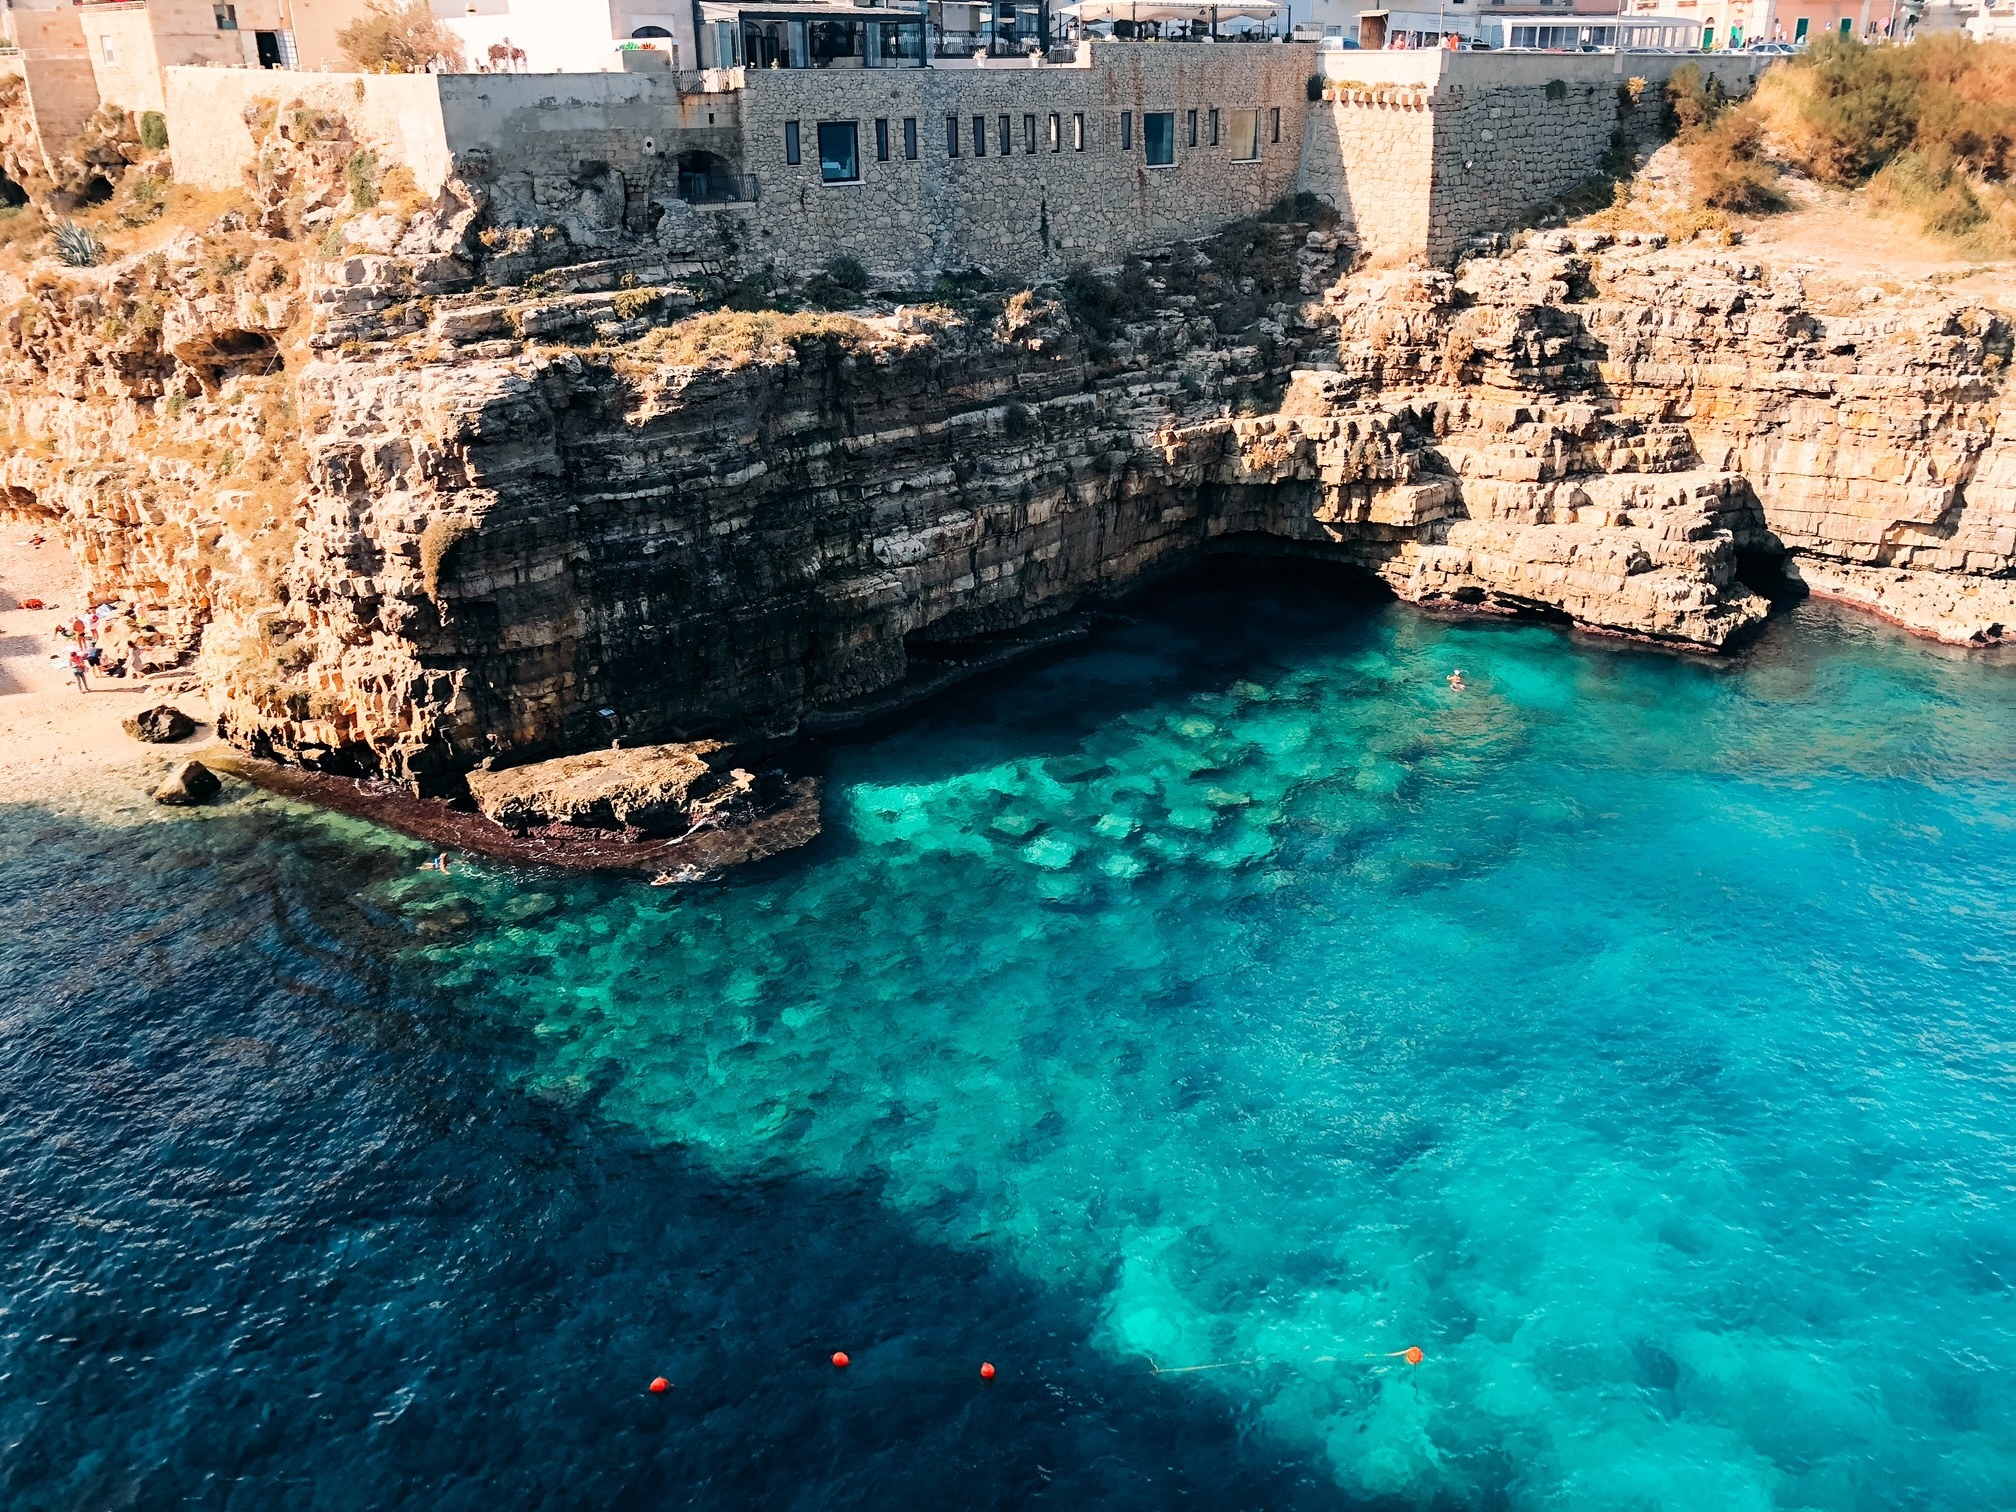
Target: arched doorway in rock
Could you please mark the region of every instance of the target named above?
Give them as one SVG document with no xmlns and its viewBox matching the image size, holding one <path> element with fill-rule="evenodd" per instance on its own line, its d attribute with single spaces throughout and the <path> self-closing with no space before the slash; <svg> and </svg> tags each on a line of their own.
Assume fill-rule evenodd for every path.
<svg viewBox="0 0 2016 1512">
<path fill-rule="evenodd" d="M 4 174 L 0 174 L 0 208 L 19 208 L 29 203 L 29 197 L 25 189 L 17 182 Z"/>
</svg>

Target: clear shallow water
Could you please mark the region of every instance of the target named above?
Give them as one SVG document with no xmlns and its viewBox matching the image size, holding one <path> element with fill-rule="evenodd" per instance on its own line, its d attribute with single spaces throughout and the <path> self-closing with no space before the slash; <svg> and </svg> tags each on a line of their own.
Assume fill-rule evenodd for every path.
<svg viewBox="0 0 2016 1512">
<path fill-rule="evenodd" d="M 827 838 L 814 853 L 697 893 L 506 873 L 418 874 L 414 848 L 264 799 L 134 828 L 22 808 L 0 814 L 0 879 L 11 930 L 0 974 L 0 1491 L 10 1506 L 917 1505 L 1965 1508 L 2016 1503 L 2016 1216 L 2010 1205 L 2016 1069 L 2016 671 L 1812 607 L 1729 667 L 1585 643 L 1543 627 L 1445 625 L 1300 582 L 1176 591 L 1088 649 L 966 691 L 834 757 Z"/>
</svg>

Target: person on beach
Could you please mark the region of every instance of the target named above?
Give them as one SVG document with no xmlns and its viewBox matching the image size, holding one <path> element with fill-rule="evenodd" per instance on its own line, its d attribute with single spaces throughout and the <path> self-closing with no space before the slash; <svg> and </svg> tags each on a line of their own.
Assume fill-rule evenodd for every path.
<svg viewBox="0 0 2016 1512">
<path fill-rule="evenodd" d="M 144 677 L 144 670 L 140 642 L 137 634 L 128 639 L 126 663 L 128 676 L 137 681 Z"/>
<path fill-rule="evenodd" d="M 89 693 L 87 678 L 89 665 L 83 652 L 73 649 L 69 655 L 69 664 L 80 693 Z"/>
</svg>

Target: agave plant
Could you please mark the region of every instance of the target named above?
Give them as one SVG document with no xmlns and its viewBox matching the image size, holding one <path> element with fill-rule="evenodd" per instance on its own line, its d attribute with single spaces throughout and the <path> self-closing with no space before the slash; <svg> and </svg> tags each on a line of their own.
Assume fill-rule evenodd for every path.
<svg viewBox="0 0 2016 1512">
<path fill-rule="evenodd" d="M 64 221 L 57 225 L 54 236 L 56 254 L 63 264 L 74 267 L 91 267 L 101 261 L 106 251 L 104 244 L 92 230 L 74 222 Z"/>
</svg>

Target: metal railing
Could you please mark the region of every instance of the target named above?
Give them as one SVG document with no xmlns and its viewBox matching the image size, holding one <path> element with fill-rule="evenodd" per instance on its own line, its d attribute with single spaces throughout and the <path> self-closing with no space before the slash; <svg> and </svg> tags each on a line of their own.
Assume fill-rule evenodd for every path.
<svg viewBox="0 0 2016 1512">
<path fill-rule="evenodd" d="M 751 203 L 757 199 L 757 176 L 714 173 L 698 174 L 681 173 L 678 178 L 677 195 L 680 200 L 693 204 Z"/>
</svg>

